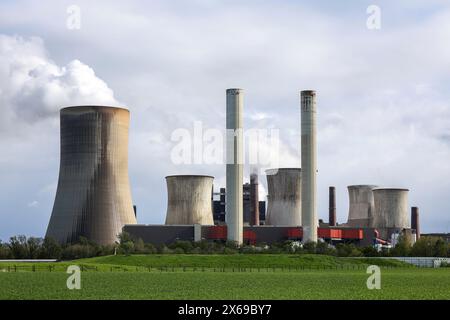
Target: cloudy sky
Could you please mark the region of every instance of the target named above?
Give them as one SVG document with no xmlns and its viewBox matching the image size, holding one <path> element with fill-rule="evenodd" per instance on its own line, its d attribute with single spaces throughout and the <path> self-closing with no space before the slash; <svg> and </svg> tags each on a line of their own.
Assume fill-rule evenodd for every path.
<svg viewBox="0 0 450 320">
<path fill-rule="evenodd" d="M 214 175 L 216 187 L 225 185 L 224 167 L 220 165 L 175 165 L 171 159 L 172 133 L 181 127 L 193 131 L 194 122 L 200 121 L 204 128 L 224 129 L 225 125 L 225 88 L 236 87 L 245 88 L 245 126 L 249 128 L 278 129 L 280 138 L 280 167 L 299 166 L 300 132 L 299 90 L 316 89 L 318 102 L 318 118 L 319 216 L 327 220 L 328 185 L 337 187 L 338 222 L 346 222 L 348 208 L 347 184 L 370 184 L 410 188 L 409 205 L 420 206 L 423 232 L 449 232 L 450 227 L 450 4 L 446 0 L 347 1 L 345 5 L 334 1 L 217 1 L 213 0 L 169 1 L 18 1 L 1 0 L 0 6 L 0 239 L 6 240 L 12 235 L 21 234 L 43 236 L 51 214 L 57 183 L 59 166 L 59 109 L 63 106 L 82 104 L 126 105 L 131 111 L 129 170 L 134 203 L 138 206 L 138 222 L 143 223 L 163 223 L 166 209 L 165 175 L 190 173 Z M 380 29 L 369 29 L 367 7 L 376 4 L 380 9 Z M 73 14 L 67 11 L 72 4 L 81 10 L 80 29 L 73 29 Z M 265 177 L 260 177 L 264 185 L 260 192 L 265 194 Z"/>
</svg>

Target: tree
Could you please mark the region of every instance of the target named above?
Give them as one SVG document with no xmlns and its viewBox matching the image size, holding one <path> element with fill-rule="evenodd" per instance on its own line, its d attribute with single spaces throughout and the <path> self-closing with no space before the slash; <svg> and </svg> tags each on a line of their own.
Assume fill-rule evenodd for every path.
<svg viewBox="0 0 450 320">
<path fill-rule="evenodd" d="M 52 259 L 61 259 L 62 253 L 62 248 L 60 245 L 54 238 L 50 237 L 46 237 L 43 242 L 42 247 L 41 254 L 41 258 Z"/>
<path fill-rule="evenodd" d="M 397 243 L 395 247 L 391 250 L 391 254 L 392 256 L 396 256 L 405 257 L 410 255 L 411 249 L 411 242 L 409 238 L 405 235 L 404 234 L 400 235 Z"/>
<path fill-rule="evenodd" d="M 25 259 L 29 257 L 29 254 L 27 246 L 27 240 L 26 236 L 22 235 L 18 235 L 20 236 L 14 236 L 10 238 L 9 247 L 11 254 L 13 259 Z"/>
<path fill-rule="evenodd" d="M 445 245 L 444 239 L 437 237 L 422 236 L 414 245 L 412 248 L 411 253 L 412 256 L 423 257 L 431 257 L 437 255 L 435 254 L 440 254 L 444 253 L 443 244 Z"/>
</svg>

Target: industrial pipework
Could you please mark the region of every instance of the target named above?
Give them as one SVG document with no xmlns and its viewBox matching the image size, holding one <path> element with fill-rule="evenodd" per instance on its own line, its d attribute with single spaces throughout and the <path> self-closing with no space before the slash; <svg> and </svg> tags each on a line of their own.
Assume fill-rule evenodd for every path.
<svg viewBox="0 0 450 320">
<path fill-rule="evenodd" d="M 303 229 L 303 242 L 317 242 L 317 229 L 318 225 L 317 208 L 317 154 L 316 131 L 316 91 L 308 90 L 306 91 L 301 91 L 301 165 L 302 171 L 301 186 L 301 206 Z"/>
<path fill-rule="evenodd" d="M 133 207 L 129 183 L 128 168 L 128 146 L 129 110 L 121 108 L 102 106 L 78 106 L 63 108 L 60 112 L 61 151 L 59 180 L 53 210 L 45 237 L 51 237 L 63 244 L 77 242 L 81 236 L 101 245 L 112 244 L 116 241 L 125 224 L 136 224 L 136 219 Z"/>
<path fill-rule="evenodd" d="M 226 94 L 226 127 L 227 131 L 226 146 L 226 210 L 227 239 L 241 245 L 243 242 L 243 89 L 227 89 Z"/>
</svg>

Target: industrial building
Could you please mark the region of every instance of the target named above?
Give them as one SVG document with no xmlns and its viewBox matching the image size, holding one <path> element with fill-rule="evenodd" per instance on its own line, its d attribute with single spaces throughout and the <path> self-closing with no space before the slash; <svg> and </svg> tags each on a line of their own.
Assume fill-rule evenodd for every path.
<svg viewBox="0 0 450 320">
<path fill-rule="evenodd" d="M 129 111 L 123 108 L 100 106 L 79 106 L 63 108 L 60 113 L 61 150 L 59 180 L 52 213 L 45 237 L 51 237 L 63 244 L 78 241 L 80 237 L 84 237 L 99 244 L 110 244 L 115 242 L 124 225 L 136 223 L 128 177 L 128 143 Z"/>
<path fill-rule="evenodd" d="M 250 183 L 243 184 L 243 89 L 227 89 L 226 94 L 226 188 L 220 188 L 220 193 L 214 194 L 213 187 L 214 177 L 207 175 L 171 175 L 166 177 L 167 193 L 167 211 L 164 225 L 137 225 L 135 208 L 132 203 L 128 175 L 128 139 L 129 111 L 122 108 L 99 106 L 85 106 L 62 108 L 61 113 L 61 160 L 58 187 L 53 210 L 46 235 L 54 238 L 62 243 L 72 243 L 83 237 L 100 244 L 114 243 L 119 233 L 125 231 L 133 237 L 155 244 L 169 244 L 177 240 L 200 241 L 232 241 L 238 244 L 272 243 L 290 240 L 306 242 L 323 240 L 331 243 L 350 242 L 360 245 L 389 245 L 401 232 L 415 239 L 420 237 L 419 208 L 411 207 L 411 217 L 408 216 L 408 188 L 384 188 L 374 184 L 348 186 L 349 205 L 348 220 L 344 223 L 339 223 L 336 218 L 336 187 L 329 187 L 329 222 L 319 221 L 317 210 L 317 115 L 316 92 L 312 90 L 300 91 L 301 165 L 297 168 L 277 168 L 265 170 L 268 189 L 266 213 L 266 202 L 259 199 L 259 181 L 257 173 L 250 174 Z"/>
<path fill-rule="evenodd" d="M 266 217 L 266 201 L 257 201 L 258 205 L 257 212 L 255 213 L 254 205 L 250 204 L 256 202 L 256 200 L 252 201 L 251 188 L 255 186 L 250 183 L 245 183 L 243 186 L 243 217 L 244 225 L 264 225 Z M 213 219 L 215 225 L 225 225 L 225 220 L 226 210 L 225 204 L 226 192 L 226 188 L 220 188 L 219 192 L 213 194 Z M 258 220 L 252 219 L 255 215 L 258 215 Z"/>
</svg>

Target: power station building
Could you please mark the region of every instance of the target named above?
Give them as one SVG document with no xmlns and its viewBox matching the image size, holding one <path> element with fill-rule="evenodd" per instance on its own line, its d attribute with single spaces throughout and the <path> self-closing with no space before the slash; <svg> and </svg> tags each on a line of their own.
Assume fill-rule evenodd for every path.
<svg viewBox="0 0 450 320">
<path fill-rule="evenodd" d="M 99 244 L 110 244 L 115 242 L 124 225 L 136 224 L 129 182 L 128 169 L 128 135 L 130 114 L 127 109 L 103 106 L 78 106 L 63 108 L 60 112 L 60 138 L 61 148 L 59 180 L 53 209 L 46 235 L 53 238 L 62 244 L 76 242 L 81 236 Z"/>
</svg>

